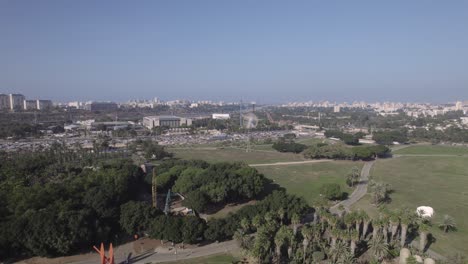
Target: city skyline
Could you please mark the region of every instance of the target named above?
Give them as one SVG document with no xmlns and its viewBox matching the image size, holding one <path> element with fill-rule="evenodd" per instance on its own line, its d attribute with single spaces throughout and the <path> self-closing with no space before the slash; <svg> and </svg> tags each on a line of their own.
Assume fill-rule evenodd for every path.
<svg viewBox="0 0 468 264">
<path fill-rule="evenodd" d="M 39 2 L 1 1 L 0 6 L 0 35 L 5 36 L 0 44 L 0 93 L 21 93 L 36 97 L 46 97 L 56 101 L 125 101 L 131 99 L 159 97 L 166 100 L 178 98 L 232 101 L 249 100 L 261 103 L 283 103 L 293 101 L 384 101 L 451 102 L 468 99 L 468 39 L 464 27 L 468 22 L 468 3 L 461 1 L 446 3 L 415 1 L 340 3 L 299 1 L 292 3 L 274 1 L 246 3 L 213 1 L 183 2 L 162 2 L 142 1 L 137 4 L 128 2 L 76 2 L 44 1 Z"/>
</svg>

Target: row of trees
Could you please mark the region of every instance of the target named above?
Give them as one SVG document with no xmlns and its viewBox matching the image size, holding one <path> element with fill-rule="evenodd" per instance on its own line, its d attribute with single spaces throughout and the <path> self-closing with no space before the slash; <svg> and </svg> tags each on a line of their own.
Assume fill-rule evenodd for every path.
<svg viewBox="0 0 468 264">
<path fill-rule="evenodd" d="M 345 133 L 341 131 L 337 130 L 328 130 L 325 132 L 325 136 L 328 138 L 337 138 L 343 141 L 345 144 L 350 145 L 359 145 L 359 139 L 364 137 L 365 135 L 364 133 L 360 132 L 359 132 L 355 134 Z"/>
<path fill-rule="evenodd" d="M 247 205 L 240 210 L 233 214 L 229 214 L 226 218 L 220 219 L 213 219 L 207 222 L 196 216 L 189 216 L 183 217 L 179 216 L 165 215 L 145 202 L 141 202 L 131 201 L 122 205 L 121 208 L 120 223 L 124 231 L 129 235 L 138 234 L 142 235 L 147 234 L 152 238 L 170 241 L 176 243 L 196 243 L 203 240 L 214 241 L 220 241 L 232 238 L 236 230 L 242 226 L 241 220 L 253 222 L 254 223 L 262 221 L 260 215 L 276 212 L 278 217 L 284 224 L 294 222 L 293 216 L 302 217 L 310 209 L 304 200 L 287 194 L 283 191 L 278 190 L 272 193 L 254 205 Z"/>
<path fill-rule="evenodd" d="M 380 145 L 366 145 L 351 147 L 346 146 L 338 143 L 334 144 L 319 143 L 311 146 L 304 151 L 303 153 L 306 158 L 315 159 L 335 159 L 358 160 L 368 160 L 373 159 L 377 157 L 385 157 L 390 154 L 390 150 L 388 147 Z"/>
<path fill-rule="evenodd" d="M 442 131 L 434 128 L 428 129 L 423 128 L 419 128 L 414 130 L 410 133 L 410 137 L 416 140 L 430 141 L 434 143 L 447 142 L 468 143 L 468 130 L 455 127 L 449 127 Z"/>
<path fill-rule="evenodd" d="M 295 135 L 293 134 L 286 134 L 285 136 L 281 137 L 274 143 L 273 142 L 272 148 L 280 152 L 285 152 L 300 153 L 304 151 L 307 147 L 307 146 L 303 144 L 297 143 L 294 141 Z"/>
<path fill-rule="evenodd" d="M 421 253 L 427 250 L 430 224 L 428 220 L 417 216 L 415 212 L 408 210 L 392 211 L 382 208 L 377 217 L 371 217 L 363 211 L 356 211 L 339 216 L 333 215 L 324 208 L 318 208 L 313 222 L 300 227 L 300 217 L 293 216 L 290 225 L 283 223 L 278 214 L 271 212 L 261 216 L 255 217 L 256 221 L 250 221 L 242 218 L 240 226 L 234 235 L 249 263 L 318 263 L 326 259 L 330 263 L 343 263 L 347 264 L 357 263 L 358 258 L 366 263 L 381 263 L 385 259 L 390 259 L 398 256 L 401 248 L 408 245 L 419 236 L 419 246 L 415 250 Z M 256 232 L 256 236 L 250 236 L 252 232 Z"/>
<path fill-rule="evenodd" d="M 395 141 L 396 142 L 403 144 L 408 142 L 408 134 L 407 130 L 403 129 L 398 129 L 400 130 L 387 130 L 377 131 L 373 132 L 373 140 L 375 140 L 377 144 L 386 145 L 393 145 Z"/>
</svg>

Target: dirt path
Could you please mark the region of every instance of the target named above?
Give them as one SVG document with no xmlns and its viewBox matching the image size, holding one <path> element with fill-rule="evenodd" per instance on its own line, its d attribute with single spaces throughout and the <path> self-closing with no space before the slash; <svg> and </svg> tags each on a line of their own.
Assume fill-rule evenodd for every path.
<svg viewBox="0 0 468 264">
<path fill-rule="evenodd" d="M 367 192 L 368 180 L 370 172 L 370 170 L 374 164 L 376 162 L 374 161 L 370 161 L 365 163 L 361 171 L 361 176 L 359 180 L 359 182 L 356 188 L 353 192 L 348 198 L 349 199 L 344 200 L 330 208 L 331 213 L 338 214 L 342 211 L 338 209 L 342 204 L 347 212 L 348 211 L 349 211 L 351 205 L 352 205 L 361 199 Z"/>
<path fill-rule="evenodd" d="M 254 167 L 273 166 L 281 166 L 290 165 L 307 164 L 312 163 L 329 162 L 334 160 L 326 159 L 321 159 L 319 160 L 310 160 L 302 161 L 284 162 L 269 163 L 257 164 L 250 164 L 248 165 Z"/>
</svg>

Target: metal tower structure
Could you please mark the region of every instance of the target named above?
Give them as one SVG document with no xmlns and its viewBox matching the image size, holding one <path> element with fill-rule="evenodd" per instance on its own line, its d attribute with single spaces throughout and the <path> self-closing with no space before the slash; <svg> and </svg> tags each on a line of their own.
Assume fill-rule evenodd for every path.
<svg viewBox="0 0 468 264">
<path fill-rule="evenodd" d="M 166 199 L 165 205 L 164 212 L 166 215 L 170 212 L 170 208 L 171 194 L 171 189 L 169 189 L 167 194 Z"/>
<path fill-rule="evenodd" d="M 152 206 L 155 208 L 157 208 L 157 178 L 156 169 L 157 168 L 153 167 L 152 172 Z"/>
</svg>

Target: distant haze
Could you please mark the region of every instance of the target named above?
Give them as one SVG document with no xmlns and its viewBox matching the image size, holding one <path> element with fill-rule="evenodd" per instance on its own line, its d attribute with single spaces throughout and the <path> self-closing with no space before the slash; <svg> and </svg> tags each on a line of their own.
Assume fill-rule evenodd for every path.
<svg viewBox="0 0 468 264">
<path fill-rule="evenodd" d="M 179 98 L 236 101 L 241 98 L 262 103 L 315 100 L 346 101 L 360 100 L 373 101 L 421 101 L 438 102 L 468 99 L 468 1 L 280 1 L 95 1 L 2 0 L 0 4 L 0 93 L 20 92 L 31 98 L 48 98 L 58 101 L 83 100 L 117 100 L 161 98 L 166 100 Z"/>
</svg>

